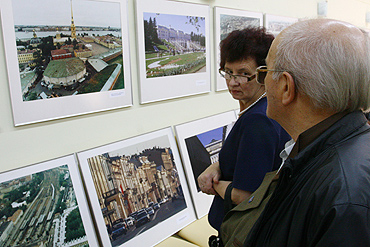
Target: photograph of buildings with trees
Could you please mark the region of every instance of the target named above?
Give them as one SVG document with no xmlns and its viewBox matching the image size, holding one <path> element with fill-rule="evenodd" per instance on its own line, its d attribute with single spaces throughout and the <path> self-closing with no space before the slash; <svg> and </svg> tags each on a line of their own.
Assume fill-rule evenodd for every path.
<svg viewBox="0 0 370 247">
<path fill-rule="evenodd" d="M 109 2 L 85 0 L 31 0 L 27 1 L 17 0 L 12 0 L 15 35 L 23 101 L 60 97 L 88 93 L 120 89 L 124 88 L 122 40 L 120 2 Z"/>
<path fill-rule="evenodd" d="M 167 136 L 163 136 L 117 150 L 110 151 L 87 159 L 94 186 L 96 190 L 97 196 L 106 227 L 112 246 L 119 246 L 170 217 L 187 208 L 185 199 L 170 144 Z"/>
<path fill-rule="evenodd" d="M 186 16 L 143 12 L 144 22 L 145 50 L 146 74 L 146 78 L 167 76 L 200 72 L 205 72 L 206 68 L 206 51 L 205 28 L 205 18 L 197 16 Z"/>
<path fill-rule="evenodd" d="M 87 237 L 84 228 L 69 171 L 68 165 L 63 165 L 58 167 L 28 175 L 7 181 L 1 181 L 0 186 L 0 246 L 8 247 L 33 246 L 89 246 Z"/>
</svg>

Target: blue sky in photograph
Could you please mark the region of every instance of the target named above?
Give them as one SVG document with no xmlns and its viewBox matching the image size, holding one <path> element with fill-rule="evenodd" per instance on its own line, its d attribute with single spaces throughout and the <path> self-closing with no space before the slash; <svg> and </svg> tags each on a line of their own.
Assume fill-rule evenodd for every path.
<svg viewBox="0 0 370 247">
<path fill-rule="evenodd" d="M 188 20 L 187 16 L 179 15 L 160 14 L 158 13 L 150 13 L 144 12 L 143 15 L 144 20 L 148 21 L 151 16 L 152 19 L 156 17 L 156 21 L 157 25 L 162 25 L 167 27 L 171 27 L 177 30 L 180 30 L 190 34 L 192 32 L 196 34 L 201 34 L 205 35 L 205 20 L 200 20 L 202 19 L 198 18 L 198 23 L 200 26 L 198 31 L 194 25 L 190 24 L 185 24 L 189 21 Z"/>
<path fill-rule="evenodd" d="M 219 140 L 223 139 L 222 138 L 223 127 L 222 127 L 212 130 L 197 135 L 198 139 L 200 140 L 203 145 L 204 146 L 208 144 L 213 140 L 211 139 Z"/>
<path fill-rule="evenodd" d="M 13 16 L 15 25 L 71 25 L 71 0 L 12 0 Z M 72 4 L 74 21 L 76 26 L 87 26 L 109 27 L 121 28 L 121 12 L 120 3 L 116 2 L 108 2 L 85 0 L 72 0 Z"/>
</svg>

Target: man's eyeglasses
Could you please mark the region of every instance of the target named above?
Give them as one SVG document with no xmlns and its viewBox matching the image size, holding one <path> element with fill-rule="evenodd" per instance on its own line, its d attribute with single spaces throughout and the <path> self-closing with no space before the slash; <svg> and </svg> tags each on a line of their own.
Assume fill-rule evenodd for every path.
<svg viewBox="0 0 370 247">
<path fill-rule="evenodd" d="M 219 69 L 219 74 L 227 80 L 231 80 L 233 77 L 235 81 L 239 83 L 246 83 L 252 80 L 256 77 L 256 74 L 250 76 L 244 75 L 234 75 L 229 73 L 222 69 Z"/>
<path fill-rule="evenodd" d="M 265 84 L 265 80 L 264 82 L 266 76 L 268 72 L 269 71 L 280 72 L 284 72 L 283 70 L 267 69 L 267 66 L 259 66 L 256 70 L 256 81 L 260 84 L 264 85 Z"/>
</svg>

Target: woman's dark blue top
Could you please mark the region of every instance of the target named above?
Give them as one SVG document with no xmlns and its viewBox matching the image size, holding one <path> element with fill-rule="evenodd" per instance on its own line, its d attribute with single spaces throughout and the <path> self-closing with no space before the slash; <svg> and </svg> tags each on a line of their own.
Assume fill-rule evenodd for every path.
<svg viewBox="0 0 370 247">
<path fill-rule="evenodd" d="M 284 148 L 285 143 L 291 139 L 284 129 L 275 121 L 266 116 L 267 98 L 262 98 L 249 109 L 240 116 L 233 127 L 224 143 L 219 155 L 219 161 L 221 172 L 221 180 L 232 181 L 233 187 L 245 191 L 254 192 L 260 185 L 266 173 L 278 169 L 281 164 L 281 159 L 279 155 Z M 220 196 L 215 196 L 208 215 L 210 225 L 219 231 L 224 216 L 225 216 L 223 200 Z"/>
</svg>

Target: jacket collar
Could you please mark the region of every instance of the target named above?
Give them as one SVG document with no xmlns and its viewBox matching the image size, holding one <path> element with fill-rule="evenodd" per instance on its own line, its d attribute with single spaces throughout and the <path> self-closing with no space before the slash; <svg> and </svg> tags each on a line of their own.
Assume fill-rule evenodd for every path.
<svg viewBox="0 0 370 247">
<path fill-rule="evenodd" d="M 317 138 L 326 130 L 332 125 L 344 116 L 348 114 L 349 112 L 347 111 L 343 111 L 345 112 L 340 112 L 333 115 L 329 117 L 312 127 L 300 134 L 291 152 L 290 153 L 289 157 L 293 158 L 294 157 L 302 150 L 306 147 Z"/>
<path fill-rule="evenodd" d="M 338 120 L 333 124 L 321 133 L 305 147 L 304 147 L 292 158 L 288 158 L 285 163 L 283 167 L 281 172 L 286 169 L 290 169 L 290 176 L 299 172 L 308 164 L 310 160 L 317 156 L 324 151 L 332 146 L 341 142 L 353 136 L 357 130 L 363 127 L 366 129 L 370 128 L 366 123 L 366 119 L 362 111 L 356 111 L 347 114 Z"/>
</svg>

